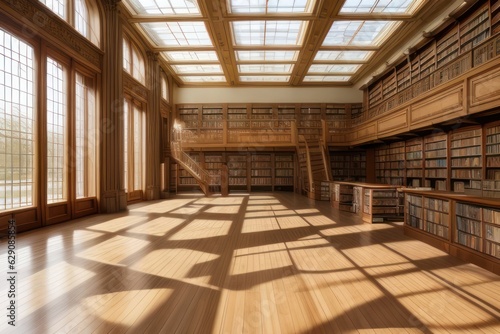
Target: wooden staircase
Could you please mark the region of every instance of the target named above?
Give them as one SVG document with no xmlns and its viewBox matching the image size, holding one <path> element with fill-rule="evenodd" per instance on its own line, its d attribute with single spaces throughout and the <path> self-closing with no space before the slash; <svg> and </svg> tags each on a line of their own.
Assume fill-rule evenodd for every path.
<svg viewBox="0 0 500 334">
<path fill-rule="evenodd" d="M 187 154 L 182 150 L 181 141 L 172 141 L 170 146 L 171 148 L 171 155 L 181 167 L 191 174 L 198 184 L 205 195 L 210 195 L 216 186 L 211 185 L 212 183 L 212 179 L 209 173 Z"/>
<path fill-rule="evenodd" d="M 304 136 L 299 135 L 297 149 L 299 160 L 301 182 L 301 187 L 303 194 L 313 199 L 321 199 L 321 181 L 329 181 L 332 179 L 331 175 L 331 171 L 329 167 L 329 155 L 324 144 L 320 140 L 307 141 Z"/>
</svg>

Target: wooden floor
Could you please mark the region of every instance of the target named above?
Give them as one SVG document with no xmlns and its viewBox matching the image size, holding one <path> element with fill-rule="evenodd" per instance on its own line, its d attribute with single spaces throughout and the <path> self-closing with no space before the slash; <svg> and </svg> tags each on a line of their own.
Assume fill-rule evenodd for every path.
<svg viewBox="0 0 500 334">
<path fill-rule="evenodd" d="M 131 205 L 126 213 L 94 216 L 18 235 L 18 318 L 15 333 L 294 333 L 500 333 L 500 277 L 473 265 L 464 263 L 432 247 L 403 235 L 401 224 L 364 224 L 353 215 L 332 210 L 327 202 L 315 202 L 291 193 L 235 194 L 228 197 L 202 197 L 198 195 L 178 195 L 172 199 Z M 7 305 L 6 282 L 2 279 L 0 331 L 9 332 L 5 310 Z M 6 240 L 2 238 L 0 263 L 7 273 Z"/>
</svg>

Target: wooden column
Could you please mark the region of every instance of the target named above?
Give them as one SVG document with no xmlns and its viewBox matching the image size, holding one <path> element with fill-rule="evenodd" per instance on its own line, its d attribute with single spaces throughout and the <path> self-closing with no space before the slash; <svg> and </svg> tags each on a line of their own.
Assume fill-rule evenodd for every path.
<svg viewBox="0 0 500 334">
<path fill-rule="evenodd" d="M 149 75 L 150 90 L 148 100 L 148 105 L 146 117 L 146 188 L 145 194 L 146 200 L 160 199 L 161 181 L 161 143 L 160 128 L 162 120 L 160 107 L 161 91 L 161 81 L 160 68 L 158 60 L 158 53 L 148 51 Z"/>
<path fill-rule="evenodd" d="M 101 138 L 100 199 L 100 211 L 108 213 L 125 210 L 127 203 L 124 180 L 124 175 L 123 110 L 123 101 L 122 64 L 123 60 L 122 49 L 122 35 L 120 17 L 118 6 L 119 0 L 103 0 L 105 21 L 105 26 L 103 30 L 104 46 L 102 81 L 102 101 L 100 134 Z"/>
</svg>

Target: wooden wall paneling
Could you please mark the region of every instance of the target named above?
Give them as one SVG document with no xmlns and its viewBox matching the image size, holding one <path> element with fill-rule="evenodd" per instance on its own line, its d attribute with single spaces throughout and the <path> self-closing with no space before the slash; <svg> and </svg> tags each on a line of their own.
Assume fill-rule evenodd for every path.
<svg viewBox="0 0 500 334">
<path fill-rule="evenodd" d="M 408 108 L 397 111 L 381 118 L 377 120 L 377 136 L 389 136 L 393 134 L 397 134 L 406 131 L 404 130 L 409 130 L 408 117 Z"/>
<path fill-rule="evenodd" d="M 468 113 L 471 114 L 497 107 L 500 107 L 500 68 L 497 62 L 495 68 L 491 68 L 490 66 L 483 71 L 469 78 L 468 82 L 469 98 Z"/>
</svg>

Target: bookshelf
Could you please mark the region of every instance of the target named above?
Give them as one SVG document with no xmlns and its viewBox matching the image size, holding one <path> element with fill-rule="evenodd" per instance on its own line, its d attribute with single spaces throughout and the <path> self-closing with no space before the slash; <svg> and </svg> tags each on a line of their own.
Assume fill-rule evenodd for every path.
<svg viewBox="0 0 500 334">
<path fill-rule="evenodd" d="M 326 105 L 325 110 L 325 119 L 329 133 L 333 134 L 339 131 L 339 129 L 342 130 L 346 129 L 349 125 L 347 122 L 347 112 L 346 108 L 344 104 L 337 105 L 333 104 L 329 105 Z"/>
<path fill-rule="evenodd" d="M 223 153 L 204 153 L 204 167 L 208 172 L 211 176 L 212 179 L 211 186 L 217 186 L 221 185 L 221 174 L 223 159 Z"/>
<path fill-rule="evenodd" d="M 249 125 L 248 118 L 249 120 L 248 110 L 246 106 L 244 105 L 240 106 L 234 105 L 236 106 L 228 106 L 227 111 L 228 128 L 248 128 L 250 124 Z"/>
<path fill-rule="evenodd" d="M 176 193 L 177 193 L 177 189 L 178 169 L 178 165 L 175 163 L 171 163 L 170 166 L 170 173 L 169 188 L 169 192 Z"/>
<path fill-rule="evenodd" d="M 313 141 L 321 139 L 322 135 L 322 122 L 321 124 L 322 116 L 322 110 L 321 106 L 301 106 L 300 111 L 299 120 L 297 126 L 298 134 L 304 136 L 307 141 Z"/>
<path fill-rule="evenodd" d="M 472 262 L 496 273 L 500 273 L 500 210 L 500 200 L 488 198 L 471 196 L 464 196 L 456 193 L 436 191 L 421 191 L 409 189 L 404 189 L 406 197 L 405 220 L 405 234 L 426 242 L 466 261 Z"/>
<path fill-rule="evenodd" d="M 459 53 L 458 30 L 458 25 L 456 25 L 447 33 L 436 41 L 436 53 L 437 67 L 440 68 L 445 64 L 458 57 Z"/>
<path fill-rule="evenodd" d="M 178 173 L 177 190 L 180 191 L 185 190 L 183 191 L 192 190 L 198 190 L 198 184 L 196 180 L 188 171 L 184 169 L 180 166 L 178 166 Z M 198 152 L 190 152 L 188 153 L 187 153 L 193 160 L 199 163 L 201 162 L 200 155 Z"/>
<path fill-rule="evenodd" d="M 380 187 L 374 188 L 369 188 L 363 187 L 362 192 L 363 200 L 362 204 L 363 208 L 363 212 L 362 216 L 364 221 L 369 223 L 382 222 L 388 219 L 392 219 L 400 216 L 400 199 L 397 191 L 395 187 L 384 188 Z"/>
<path fill-rule="evenodd" d="M 378 82 L 371 86 L 368 90 L 368 97 L 369 107 L 373 107 L 375 105 L 383 99 L 382 90 L 382 81 L 378 81 Z"/>
<path fill-rule="evenodd" d="M 406 162 L 405 160 L 406 172 L 406 185 L 414 187 L 421 187 L 423 184 L 424 169 L 423 168 L 423 141 L 422 137 L 418 137 L 410 140 L 407 140 L 405 144 L 405 153 Z"/>
<path fill-rule="evenodd" d="M 399 92 L 410 86 L 411 82 L 411 63 L 405 61 L 397 67 L 397 91 Z"/>
<path fill-rule="evenodd" d="M 471 129 L 451 132 L 450 137 L 450 157 L 451 173 L 450 177 L 451 183 L 451 190 L 458 192 L 465 192 L 465 188 L 481 191 L 482 169 L 482 131 L 481 127 L 475 127 Z"/>
<path fill-rule="evenodd" d="M 248 167 L 248 156 L 245 154 L 227 154 L 227 162 L 229 177 L 229 190 L 232 191 L 239 190 L 248 191 Z"/>
<path fill-rule="evenodd" d="M 294 154 L 275 154 L 274 159 L 274 190 L 289 191 L 294 191 Z"/>
<path fill-rule="evenodd" d="M 295 120 L 297 116 L 296 113 L 296 107 L 293 105 L 288 106 L 286 105 L 278 105 L 277 110 L 277 117 L 278 119 L 289 120 Z"/>
<path fill-rule="evenodd" d="M 420 78 L 420 57 L 418 53 L 416 53 L 412 55 L 412 59 L 413 58 L 410 63 L 410 70 L 411 84 L 415 84 Z"/>
<path fill-rule="evenodd" d="M 360 151 L 358 152 L 354 151 L 330 151 L 330 163 L 332 175 L 334 181 L 360 181 L 362 182 L 366 180 L 366 151 Z"/>
<path fill-rule="evenodd" d="M 359 117 L 363 114 L 363 105 L 361 104 L 352 104 L 350 105 L 351 113 L 351 119 L 355 119 Z"/>
<path fill-rule="evenodd" d="M 431 187 L 437 190 L 447 190 L 447 181 L 448 177 L 447 164 L 447 133 L 438 133 L 424 137 L 424 163 L 425 171 L 424 178 L 425 176 L 424 187 Z"/>
<path fill-rule="evenodd" d="M 375 165 L 377 182 L 383 184 L 400 185 L 404 185 L 404 175 L 405 167 L 404 169 L 405 153 L 405 141 L 400 141 L 385 145 L 375 150 L 376 163 Z"/>
<path fill-rule="evenodd" d="M 481 42 L 489 37 L 490 31 L 489 9 L 487 4 L 486 4 L 480 8 L 469 16 L 467 19 L 460 23 L 460 52 L 463 53 L 468 51 Z"/>
<path fill-rule="evenodd" d="M 209 143 L 222 143 L 223 123 L 223 106 L 214 106 L 208 107 L 202 106 L 201 113 L 201 126 L 199 130 L 199 134 L 203 141 Z"/>
<path fill-rule="evenodd" d="M 250 179 L 251 190 L 266 191 L 271 191 L 273 183 L 272 180 L 273 173 L 272 166 L 272 154 L 252 154 L 250 157 L 251 164 Z"/>
<path fill-rule="evenodd" d="M 427 76 L 436 69 L 436 65 L 435 56 L 436 56 L 435 49 L 435 44 L 434 42 L 427 44 L 427 47 L 422 50 L 419 56 L 419 65 L 420 79 L 421 79 Z"/>
<path fill-rule="evenodd" d="M 486 169 L 485 178 L 488 180 L 500 180 L 500 123 L 496 122 L 486 126 L 485 129 L 486 134 L 485 139 L 485 160 L 486 158 L 485 171 Z"/>
<path fill-rule="evenodd" d="M 200 123 L 199 114 L 199 108 L 197 107 L 184 106 L 178 108 L 178 116 L 183 123 L 184 123 L 184 127 L 182 128 L 193 131 L 197 131 L 199 127 Z"/>
<path fill-rule="evenodd" d="M 500 32 L 500 0 L 490 0 L 490 7 L 491 27 L 491 35 L 493 35 L 499 32 Z"/>
<path fill-rule="evenodd" d="M 384 99 L 389 97 L 392 96 L 397 93 L 396 72 L 397 71 L 393 70 L 387 75 L 387 77 L 382 80 L 382 96 Z"/>
</svg>

